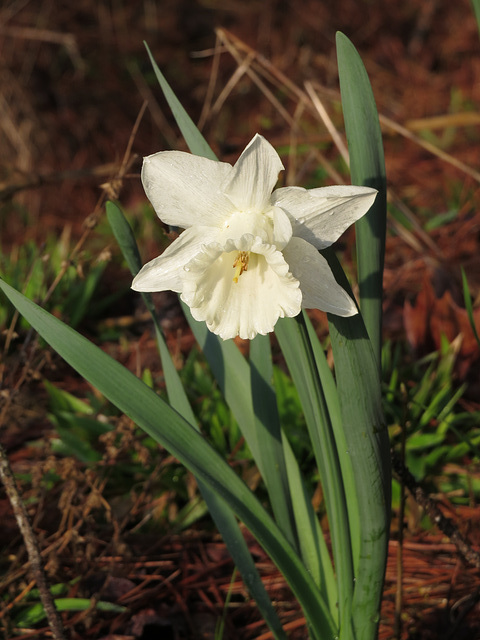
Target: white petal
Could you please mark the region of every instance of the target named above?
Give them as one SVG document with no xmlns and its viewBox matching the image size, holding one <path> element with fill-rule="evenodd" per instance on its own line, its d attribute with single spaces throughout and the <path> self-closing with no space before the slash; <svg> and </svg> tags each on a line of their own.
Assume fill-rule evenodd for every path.
<svg viewBox="0 0 480 640">
<path fill-rule="evenodd" d="M 287 245 L 291 238 L 293 233 L 292 224 L 287 214 L 279 207 L 273 207 L 273 225 L 274 229 L 273 234 L 273 242 L 278 249 L 281 250 Z"/>
<path fill-rule="evenodd" d="M 260 237 L 265 244 L 274 244 L 280 251 L 287 244 L 292 236 L 292 225 L 288 216 L 283 210 L 277 207 L 274 207 L 265 212 L 245 211 L 237 211 L 230 215 L 225 221 L 221 229 L 217 241 L 223 245 L 229 240 L 239 240 L 244 234 L 249 234 L 256 237 Z"/>
<path fill-rule="evenodd" d="M 220 190 L 220 186 L 233 171 L 232 165 L 215 161 L 180 151 L 164 151 L 144 158 L 141 177 L 145 192 L 160 219 L 167 224 L 184 228 L 194 225 L 218 226 L 234 208 L 232 204 Z"/>
<path fill-rule="evenodd" d="M 354 302 L 341 286 L 337 283 L 327 262 L 312 245 L 300 238 L 293 237 L 283 252 L 285 258 L 289 265 L 290 270 L 293 276 L 300 281 L 300 287 L 302 291 L 302 308 L 314 308 L 345 317 L 357 314 L 358 310 Z"/>
<path fill-rule="evenodd" d="M 215 238 L 210 227 L 194 227 L 186 230 L 158 257 L 145 264 L 134 279 L 131 288 L 137 291 L 148 292 L 169 290 L 181 292 L 183 287 L 184 268 L 201 250 L 201 246 Z"/>
<path fill-rule="evenodd" d="M 277 153 L 271 144 L 258 134 L 255 136 L 242 153 L 233 168 L 232 174 L 227 178 L 222 186 L 224 192 L 241 211 L 256 211 L 260 212 L 270 207 L 269 202 L 272 191 L 278 179 L 278 174 L 284 167 Z"/>
<path fill-rule="evenodd" d="M 297 315 L 301 308 L 301 293 L 297 282 L 288 271 L 288 267 L 281 253 L 273 246 L 263 244 L 260 239 L 246 234 L 237 242 L 229 241 L 225 247 L 215 244 L 205 246 L 202 252 L 189 263 L 182 298 L 190 306 L 193 317 L 198 320 L 206 322 L 209 329 L 224 339 L 234 338 L 238 335 L 245 339 L 252 339 L 257 333 L 266 334 L 272 331 L 279 317 L 291 317 Z M 233 281 L 234 272 L 233 264 L 240 251 L 251 251 L 247 270 L 238 277 L 238 282 Z"/>
<path fill-rule="evenodd" d="M 218 242 L 223 245 L 229 240 L 239 240 L 243 235 L 248 234 L 260 237 L 265 244 L 273 244 L 274 228 L 273 217 L 258 212 L 242 211 L 236 211 L 226 219 L 220 231 Z M 288 221 L 290 228 L 290 236 L 291 234 L 291 225 L 289 219 Z"/>
<path fill-rule="evenodd" d="M 272 202 L 277 206 L 282 208 L 292 219 L 293 235 L 304 239 L 319 249 L 326 248 L 336 241 L 343 232 L 366 213 L 373 203 L 377 194 L 376 190 L 370 187 L 349 186 L 331 186 L 308 190 L 298 187 L 289 187 L 277 189 L 272 195 Z"/>
</svg>

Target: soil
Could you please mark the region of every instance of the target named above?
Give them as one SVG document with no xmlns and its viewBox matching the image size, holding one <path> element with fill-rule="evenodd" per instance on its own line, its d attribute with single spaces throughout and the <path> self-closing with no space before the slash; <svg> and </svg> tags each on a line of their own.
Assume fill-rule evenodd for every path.
<svg viewBox="0 0 480 640">
<path fill-rule="evenodd" d="M 460 336 L 455 383 L 466 382 L 465 411 L 480 409 L 480 353 L 469 324 L 462 292 L 460 267 L 464 267 L 474 303 L 480 296 L 479 207 L 480 105 L 480 56 L 477 24 L 469 0 L 381 1 L 202 0 L 122 1 L 5 0 L 0 11 L 0 225 L 2 253 L 7 257 L 31 240 L 41 249 L 49 234 L 70 238 L 70 260 L 81 273 L 82 263 L 106 251 L 113 255 L 101 284 L 106 293 L 130 284 L 127 272 L 119 267 L 117 251 L 104 226 L 104 199 L 117 197 L 136 225 L 145 214 L 145 199 L 139 179 L 141 157 L 166 148 L 186 148 L 153 76 L 144 40 L 179 98 L 222 161 L 233 161 L 257 131 L 284 153 L 286 184 L 317 185 L 349 180 L 339 152 L 320 117 L 300 106 L 306 83 L 311 81 L 338 132 L 343 136 L 334 35 L 340 30 L 352 40 L 366 65 L 381 117 L 391 209 L 402 214 L 389 220 L 385 272 L 385 338 L 408 343 L 415 358 L 440 347 L 443 334 L 452 342 Z M 69 639 L 213 638 L 216 621 L 221 617 L 229 594 L 224 638 L 261 639 L 269 636 L 216 534 L 206 524 L 181 533 L 148 534 L 132 526 L 126 510 L 133 511 L 138 522 L 166 505 L 153 503 L 147 491 L 133 489 L 130 504 L 110 504 L 102 498 L 103 480 L 73 458 L 57 458 L 50 450 L 52 432 L 43 378 L 84 399 L 92 390 L 47 349 L 37 345 L 26 329 L 17 328 L 19 336 L 3 331 L 11 347 L 3 349 L 0 436 L 25 496 L 51 583 L 83 578 L 69 589 L 70 596 L 96 597 L 128 607 L 127 613 L 84 612 L 63 614 Z M 480 639 L 479 568 L 465 562 L 452 542 L 434 527 L 424 528 L 420 515 L 410 518 L 399 557 L 398 522 L 393 524 L 379 636 L 383 640 Z M 80 329 L 96 340 L 105 326 L 126 326 L 128 339 L 101 345 L 132 370 L 159 368 L 151 329 L 135 297 L 126 295 L 100 319 L 89 319 Z M 32 590 L 23 547 L 7 498 L 0 495 L 2 557 L 0 621 L 9 638 L 13 599 Z M 304 621 L 283 580 L 260 548 L 246 533 L 254 556 L 291 638 L 306 638 Z M 194 344 L 171 295 L 158 298 L 170 347 L 182 362 Z M 446 496 L 441 496 L 441 507 L 477 549 L 480 544 L 477 504 L 454 508 Z M 121 450 L 113 452 L 105 441 L 105 468 L 127 454 L 129 446 L 144 451 L 120 416 Z M 144 261 L 156 255 L 164 238 L 156 221 L 148 237 L 139 238 Z M 35 482 L 51 471 L 64 481 L 38 496 Z M 353 233 L 347 233 L 341 244 L 347 266 L 354 263 Z M 394 609 L 400 566 L 402 575 L 401 629 Z M 14 638 L 51 638 L 46 628 Z M 176 465 L 165 452 L 158 465 Z M 246 72 L 235 76 L 242 62 Z"/>
</svg>

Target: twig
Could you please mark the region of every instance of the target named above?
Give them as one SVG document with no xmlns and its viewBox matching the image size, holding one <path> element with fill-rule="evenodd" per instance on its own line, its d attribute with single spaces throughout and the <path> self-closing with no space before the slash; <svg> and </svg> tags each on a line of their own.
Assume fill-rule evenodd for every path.
<svg viewBox="0 0 480 640">
<path fill-rule="evenodd" d="M 396 452 L 392 450 L 392 461 L 393 469 L 410 492 L 418 504 L 424 508 L 431 521 L 454 543 L 463 559 L 480 570 L 480 553 L 474 550 L 470 544 L 463 536 L 452 520 L 443 515 L 436 502 L 427 495 L 404 464 Z"/>
<path fill-rule="evenodd" d="M 41 558 L 38 542 L 30 523 L 27 511 L 20 494 L 4 448 L 0 444 L 0 476 L 4 486 L 27 550 L 32 576 L 37 585 L 42 603 L 45 611 L 54 640 L 66 640 L 62 620 L 57 610 L 51 593 L 49 589 Z"/>
<path fill-rule="evenodd" d="M 328 113 L 315 90 L 311 82 L 307 81 L 305 84 L 305 88 L 318 114 L 321 118 L 332 138 L 346 165 L 349 166 L 349 152 L 342 138 L 336 129 Z"/>
<path fill-rule="evenodd" d="M 478 182 L 480 182 L 480 173 L 454 157 L 427 141 L 422 139 L 410 131 L 405 127 L 399 124 L 387 117 L 381 114 L 379 114 L 380 123 L 408 139 L 412 141 L 432 154 L 438 157 L 442 160 L 474 178 Z"/>
<path fill-rule="evenodd" d="M 68 180 L 76 180 L 102 176 L 110 176 L 116 168 L 115 164 L 111 163 L 88 169 L 70 170 L 45 174 L 34 174 L 30 173 L 28 179 L 14 183 L 0 182 L 0 201 L 7 200 L 17 193 L 28 189 L 32 189 Z"/>
<path fill-rule="evenodd" d="M 213 97 L 218 76 L 221 53 L 222 48 L 218 32 L 216 36 L 215 46 L 213 54 L 213 62 L 206 94 L 198 123 L 198 128 L 201 132 L 210 115 Z"/>
</svg>

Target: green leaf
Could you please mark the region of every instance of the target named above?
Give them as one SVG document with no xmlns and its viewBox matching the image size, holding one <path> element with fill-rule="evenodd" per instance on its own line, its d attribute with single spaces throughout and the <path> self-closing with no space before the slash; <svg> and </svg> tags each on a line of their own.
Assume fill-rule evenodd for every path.
<svg viewBox="0 0 480 640">
<path fill-rule="evenodd" d="M 67 392 L 58 388 L 47 380 L 44 380 L 43 383 L 48 394 L 50 403 L 51 410 L 55 412 L 62 411 L 67 411 L 85 414 L 93 414 L 94 412 L 93 408 L 88 404 L 79 399 Z"/>
<path fill-rule="evenodd" d="M 105 395 L 108 399 L 176 457 L 196 476 L 225 501 L 252 532 L 282 572 L 303 608 L 309 625 L 317 638 L 332 638 L 336 633 L 336 626 L 325 602 L 313 580 L 279 528 L 251 492 L 230 467 L 196 430 L 139 379 L 82 336 L 8 285 L 0 280 L 0 287 L 17 309 L 55 350 L 88 381 Z"/>
<path fill-rule="evenodd" d="M 273 607 L 253 560 L 244 537 L 228 504 L 219 497 L 202 481 L 198 479 L 199 487 L 212 517 L 226 544 L 228 549 L 261 613 L 275 637 L 279 639 L 286 638 L 281 623 Z M 153 302 L 149 294 L 142 294 L 153 321 L 169 399 L 171 406 L 191 424 L 198 431 L 195 417 L 184 388 L 168 350 L 165 339 L 158 320 Z M 131 227 L 119 207 L 110 202 L 107 205 L 107 216 L 115 236 L 133 276 L 137 274 L 141 266 L 141 261 L 138 249 Z"/>
<path fill-rule="evenodd" d="M 217 160 L 216 156 L 213 152 L 203 136 L 185 110 L 171 88 L 155 61 L 148 45 L 144 42 L 145 46 L 158 81 L 184 138 L 192 153 L 213 160 Z"/>
<path fill-rule="evenodd" d="M 55 428 L 56 432 L 59 437 L 61 442 L 53 441 L 53 448 L 56 452 L 66 455 L 72 456 L 87 464 L 99 461 L 102 457 L 99 451 L 95 449 L 91 441 L 96 441 L 100 435 L 112 429 L 110 425 L 99 422 L 99 421 L 65 412 L 60 412 L 48 415 Z"/>
<path fill-rule="evenodd" d="M 477 331 L 473 311 L 472 299 L 471 297 L 467 278 L 463 267 L 461 270 L 462 276 L 463 294 L 469 322 L 478 345 L 480 346 L 480 338 Z M 480 16 L 480 0 L 477 3 L 479 14 Z"/>
<path fill-rule="evenodd" d="M 105 612 L 118 613 L 123 613 L 127 611 L 127 607 L 104 601 L 93 601 L 89 599 L 77 598 L 58 598 L 54 600 L 56 608 L 59 612 L 84 611 L 90 608 Z M 44 620 L 46 617 L 45 609 L 41 603 L 36 603 L 28 607 L 15 617 L 15 623 L 18 628 L 27 628 Z"/>
<path fill-rule="evenodd" d="M 471 0 L 473 8 L 477 23 L 477 27 L 480 35 L 480 0 Z"/>
<path fill-rule="evenodd" d="M 382 138 L 374 97 L 364 65 L 354 46 L 344 34 L 337 32 L 336 43 L 341 95 L 350 159 L 350 168 L 352 184 L 373 187 L 379 191 L 370 211 L 356 223 L 358 274 L 361 310 L 379 368 L 381 363 L 382 321 L 382 289 L 386 226 L 386 176 Z"/>
<path fill-rule="evenodd" d="M 250 343 L 251 392 L 255 419 L 255 429 L 258 446 L 258 453 L 261 457 L 261 467 L 264 473 L 263 477 L 267 488 L 276 521 L 294 548 L 298 546 L 295 532 L 292 501 L 290 491 L 282 441 L 282 434 L 275 393 L 272 383 L 273 377 L 273 369 L 269 336 L 257 335 Z"/>
<path fill-rule="evenodd" d="M 352 556 L 354 560 L 360 556 L 359 541 L 360 537 L 359 506 L 356 498 L 357 488 L 347 441 L 343 427 L 340 405 L 335 381 L 318 338 L 307 314 L 303 314 L 315 362 L 323 390 L 333 433 L 340 465 L 343 484 L 347 505 Z"/>
<path fill-rule="evenodd" d="M 330 610 L 334 615 L 338 623 L 337 607 L 338 597 L 337 585 L 329 551 L 317 516 L 312 505 L 312 497 L 308 491 L 291 447 L 286 437 L 282 433 L 289 484 L 290 494 L 296 497 L 293 501 L 293 506 L 301 554 L 306 567 L 316 583 L 320 588 L 323 596 L 329 604 Z"/>
<path fill-rule="evenodd" d="M 344 34 L 337 33 L 337 54 L 343 111 L 349 149 L 352 183 L 376 188 L 379 193 L 369 212 L 356 224 L 358 276 L 362 315 L 346 318 L 328 315 L 344 434 L 351 460 L 356 487 L 356 499 L 360 521 L 359 556 L 354 559 L 356 580 L 352 612 L 357 640 L 370 640 L 376 635 L 386 563 L 389 528 L 391 477 L 388 435 L 382 413 L 380 375 L 382 335 L 382 289 L 386 223 L 386 176 L 381 132 L 374 98 L 365 68 L 354 46 Z M 328 252 L 330 265 L 334 264 L 334 272 L 342 287 L 351 290 L 333 252 Z"/>
<path fill-rule="evenodd" d="M 303 314 L 294 319 L 284 318 L 279 320 L 276 325 L 275 332 L 291 375 L 300 397 L 321 481 L 329 521 L 338 591 L 338 601 L 340 629 L 350 628 L 354 581 L 352 549 L 346 499 L 336 445 L 326 400 L 319 377 Z"/>
<path fill-rule="evenodd" d="M 356 579 L 352 612 L 357 640 L 370 640 L 375 636 L 378 623 L 388 545 L 390 517 L 390 494 L 391 480 L 388 433 L 383 419 L 380 381 L 377 362 L 361 314 L 348 318 L 329 315 L 330 332 L 343 427 L 356 485 L 355 497 L 347 496 L 349 500 L 356 500 L 360 519 L 359 544 L 359 555 L 354 559 Z M 343 287 L 349 283 L 340 282 Z"/>
</svg>

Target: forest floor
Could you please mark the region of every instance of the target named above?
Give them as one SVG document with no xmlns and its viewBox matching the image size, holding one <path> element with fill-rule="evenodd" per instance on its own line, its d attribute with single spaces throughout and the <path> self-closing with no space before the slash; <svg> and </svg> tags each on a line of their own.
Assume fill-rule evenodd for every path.
<svg viewBox="0 0 480 640">
<path fill-rule="evenodd" d="M 162 378 L 152 331 L 137 297 L 128 291 L 129 277 L 104 218 L 105 199 L 118 198 L 133 223 L 145 262 L 158 254 L 163 235 L 147 204 L 139 178 L 142 157 L 164 149 L 186 149 L 154 78 L 143 41 L 147 42 L 159 67 L 220 158 L 232 163 L 256 132 L 262 133 L 279 151 L 286 167 L 285 183 L 312 186 L 350 181 L 344 162 L 312 98 L 313 91 L 344 141 L 334 37 L 340 30 L 352 40 L 364 61 L 377 103 L 384 139 L 390 210 L 384 280 L 384 331 L 386 344 L 399 345 L 410 365 L 450 344 L 455 354 L 448 383 L 460 393 L 456 413 L 480 415 L 480 352 L 465 309 L 461 270 L 466 271 L 476 325 L 480 332 L 480 39 L 469 0 L 388 1 L 250 0 L 243 2 L 210 0 L 112 1 L 6 0 L 0 9 L 0 221 L 2 272 L 22 290 L 31 281 L 37 300 L 68 321 L 75 317 L 78 328 L 133 371 Z M 95 392 L 31 334 L 2 300 L 0 321 L 2 334 L 0 435 L 30 513 L 51 583 L 68 586 L 68 597 L 100 598 L 125 608 L 107 612 L 91 607 L 62 615 L 70 639 L 214 638 L 216 622 L 227 612 L 223 638 L 270 638 L 218 536 L 204 518 L 179 528 L 178 513 L 197 493 L 190 475 L 181 475 L 182 494 L 174 489 L 179 467 L 165 451 L 158 460 L 121 416 L 110 416 L 121 438 L 113 443 L 105 433 L 100 439 L 101 460 L 92 465 L 52 448 L 60 432 L 55 426 L 54 393 L 46 384 L 94 404 Z M 394 513 L 379 638 L 480 640 L 480 568 L 465 561 L 455 544 L 425 518 L 421 507 L 408 497 L 404 539 L 399 553 L 397 508 Z M 26 555 L 8 499 L 1 493 L 0 624 L 8 638 L 49 638 L 49 630 L 37 622 L 20 630 L 21 606 L 35 587 L 29 576 Z M 422 481 L 474 550 L 480 546 L 479 459 L 471 450 L 461 460 L 425 471 Z M 304 619 L 282 578 L 258 544 L 246 534 L 258 566 L 291 638 L 306 638 Z M 195 343 L 172 295 L 158 297 L 163 327 L 180 369 L 187 361 Z M 70 285 L 71 272 L 82 282 L 96 282 L 88 308 L 83 308 Z M 350 230 L 339 244 L 346 264 L 354 270 L 354 234 Z M 129 499 L 109 493 L 113 482 L 136 482 Z M 132 470 L 132 453 L 152 471 L 147 480 Z M 327 333 L 324 315 L 312 314 L 321 335 Z M 443 481 L 456 477 L 464 482 L 445 491 Z M 120 481 L 112 470 L 116 466 L 132 476 Z M 42 265 L 41 283 L 32 277 Z"/>
</svg>

